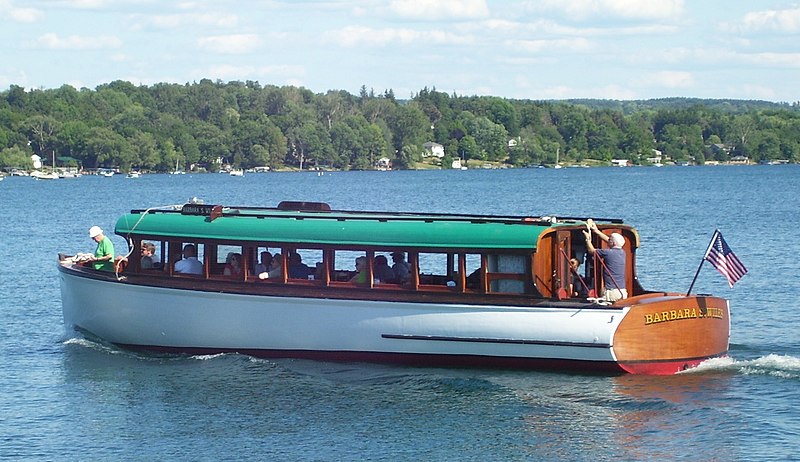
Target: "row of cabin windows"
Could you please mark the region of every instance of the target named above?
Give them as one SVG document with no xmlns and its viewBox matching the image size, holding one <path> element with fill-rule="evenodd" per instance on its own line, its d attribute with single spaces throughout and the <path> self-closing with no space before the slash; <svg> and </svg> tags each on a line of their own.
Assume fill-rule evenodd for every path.
<svg viewBox="0 0 800 462">
<path fill-rule="evenodd" d="M 147 240 L 138 242 L 131 256 L 140 255 L 144 241 L 154 244 L 155 248 L 153 259 L 155 263 L 151 269 L 143 269 L 138 258 L 129 258 L 128 271 L 184 277 L 196 277 L 214 279 L 237 279 L 252 282 L 329 285 L 358 285 L 372 287 L 400 287 L 424 290 L 445 290 L 486 293 L 534 293 L 531 274 L 531 252 L 524 254 L 506 254 L 405 251 L 401 249 L 373 250 L 293 248 L 264 245 L 236 245 L 181 241 L 160 241 Z M 394 264 L 392 254 L 396 251 L 402 251 L 410 270 L 410 276 L 404 280 L 397 279 L 383 280 L 377 278 L 374 264 L 376 257 L 383 256 L 391 268 Z M 197 251 L 197 257 L 203 264 L 203 274 L 194 276 L 174 272 L 175 263 L 182 258 L 182 250 L 186 244 L 194 244 Z M 260 278 L 256 269 L 263 251 L 273 256 L 279 255 L 283 269 L 279 277 Z M 365 276 L 366 284 L 351 282 L 356 273 L 355 262 L 358 257 L 365 257 L 367 261 L 367 274 L 373 274 L 371 283 Z M 241 255 L 242 274 L 238 276 L 224 276 L 226 261 L 232 253 Z M 289 260 L 292 254 L 297 254 L 308 271 L 290 274 Z"/>
</svg>

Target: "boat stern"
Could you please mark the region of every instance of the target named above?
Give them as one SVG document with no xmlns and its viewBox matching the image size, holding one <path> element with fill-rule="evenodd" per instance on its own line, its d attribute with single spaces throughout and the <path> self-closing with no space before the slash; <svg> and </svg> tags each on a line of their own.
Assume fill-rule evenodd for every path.
<svg viewBox="0 0 800 462">
<path fill-rule="evenodd" d="M 705 360 L 726 355 L 729 347 L 730 321 L 728 301 L 724 299 L 710 296 L 685 296 L 673 294 L 666 294 L 659 296 L 648 296 L 627 300 L 631 304 L 629 310 L 615 332 L 613 340 L 613 352 L 620 367 L 631 374 L 670 375 L 696 366 Z"/>
</svg>

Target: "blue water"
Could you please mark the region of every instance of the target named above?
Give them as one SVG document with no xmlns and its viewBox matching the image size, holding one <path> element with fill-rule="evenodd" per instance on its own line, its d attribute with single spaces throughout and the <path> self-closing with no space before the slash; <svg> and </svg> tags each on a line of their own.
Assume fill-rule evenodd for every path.
<svg viewBox="0 0 800 462">
<path fill-rule="evenodd" d="M 482 170 L 458 171 L 281 173 L 230 175 L 146 175 L 139 179 L 91 177 L 50 181 L 13 177 L 0 182 L 0 442 L 0 459 L 19 460 L 559 460 L 800 460 L 800 275 L 797 260 L 800 249 L 800 166 Z M 281 200 L 327 201 L 335 208 L 607 217 L 621 218 L 639 228 L 641 239 L 637 272 L 646 288 L 687 291 L 714 229 L 718 227 L 750 272 L 732 289 L 710 265 L 704 265 L 693 291 L 720 295 L 732 300 L 731 357 L 710 361 L 694 372 L 671 377 L 605 376 L 542 372 L 418 368 L 289 360 L 259 360 L 244 356 L 162 357 L 136 354 L 64 333 L 56 266 L 57 252 L 88 252 L 95 248 L 86 231 L 95 223 L 110 232 L 118 216 L 133 208 L 182 203 L 194 195 L 214 204 L 272 205 Z M 126 248 L 122 238 L 112 236 L 118 250 Z"/>
</svg>

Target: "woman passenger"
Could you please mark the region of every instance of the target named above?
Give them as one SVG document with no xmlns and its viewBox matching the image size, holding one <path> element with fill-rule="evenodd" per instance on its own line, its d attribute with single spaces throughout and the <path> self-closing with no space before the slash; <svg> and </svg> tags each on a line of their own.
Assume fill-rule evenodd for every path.
<svg viewBox="0 0 800 462">
<path fill-rule="evenodd" d="M 223 271 L 223 275 L 228 276 L 236 277 L 241 276 L 242 272 L 242 258 L 241 254 L 237 253 L 230 253 L 227 258 L 227 261 Z"/>
</svg>

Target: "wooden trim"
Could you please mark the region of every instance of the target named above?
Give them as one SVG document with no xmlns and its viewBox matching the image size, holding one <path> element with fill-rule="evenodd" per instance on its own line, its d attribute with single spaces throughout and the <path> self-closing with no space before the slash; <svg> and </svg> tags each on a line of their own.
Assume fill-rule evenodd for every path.
<svg viewBox="0 0 800 462">
<path fill-rule="evenodd" d="M 420 286 L 419 265 L 418 256 L 418 252 L 408 252 L 408 256 L 410 265 L 411 279 L 411 284 L 414 290 L 418 290 Z"/>
<path fill-rule="evenodd" d="M 466 292 L 466 255 L 465 253 L 458 253 L 458 277 L 456 281 L 456 286 L 461 293 Z"/>
<path fill-rule="evenodd" d="M 481 264 L 480 273 L 479 288 L 479 292 L 485 294 L 489 292 L 489 281 L 487 276 L 488 274 L 488 255 L 482 252 L 481 257 Z"/>
</svg>

